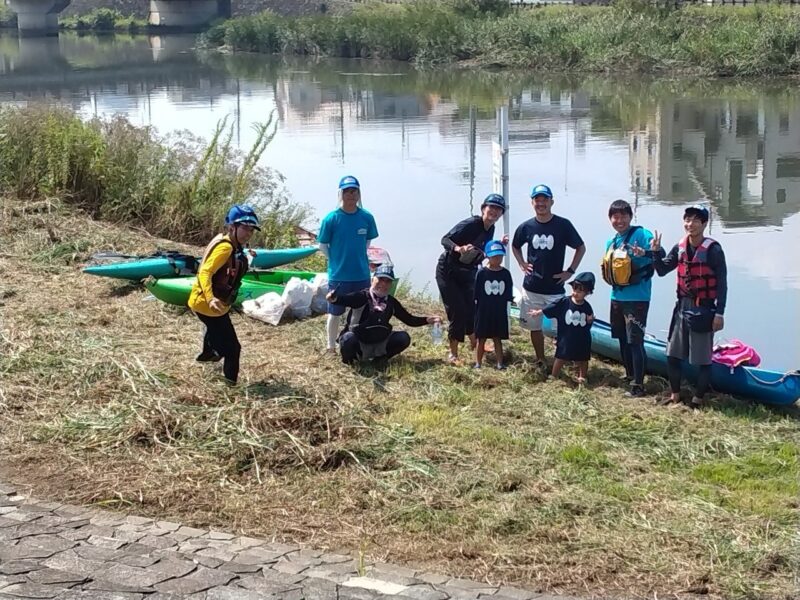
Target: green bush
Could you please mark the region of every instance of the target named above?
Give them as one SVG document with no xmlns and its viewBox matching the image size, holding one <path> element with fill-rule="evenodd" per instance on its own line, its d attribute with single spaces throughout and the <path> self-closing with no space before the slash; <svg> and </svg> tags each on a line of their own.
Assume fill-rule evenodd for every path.
<svg viewBox="0 0 800 600">
<path fill-rule="evenodd" d="M 98 8 L 86 14 L 67 17 L 60 20 L 59 26 L 63 29 L 83 31 L 96 31 L 100 32 L 123 31 L 134 33 L 145 30 L 147 26 L 147 22 L 132 15 L 124 15 L 115 9 L 103 8 Z"/>
<path fill-rule="evenodd" d="M 785 5 L 746 7 L 689 7 L 681 9 L 642 0 L 617 0 L 612 7 L 556 7 L 507 11 L 491 0 L 426 0 L 399 4 L 371 3 L 359 5 L 348 15 L 320 15 L 292 18 L 267 13 L 225 21 L 205 37 L 211 47 L 225 46 L 244 51 L 408 60 L 421 65 L 468 60 L 475 64 L 548 70 L 653 72 L 667 71 L 726 76 L 776 75 L 797 73 L 800 69 L 800 9 Z"/>
<path fill-rule="evenodd" d="M 307 219 L 307 209 L 291 203 L 278 192 L 279 175 L 258 165 L 258 161 L 275 132 L 273 119 L 258 127 L 256 142 L 247 154 L 239 153 L 232 144 L 233 127 L 222 121 L 208 144 L 186 134 L 166 138 L 158 137 L 152 129 L 135 126 L 122 117 L 85 122 L 69 109 L 45 107 L 0 109 L 0 193 L 12 194 L 22 199 L 59 197 L 98 218 L 140 227 L 155 235 L 192 243 L 203 243 L 218 229 L 229 204 L 247 202 L 257 206 L 264 220 L 264 227 L 255 242 L 270 246 L 295 243 L 294 227 Z"/>
</svg>

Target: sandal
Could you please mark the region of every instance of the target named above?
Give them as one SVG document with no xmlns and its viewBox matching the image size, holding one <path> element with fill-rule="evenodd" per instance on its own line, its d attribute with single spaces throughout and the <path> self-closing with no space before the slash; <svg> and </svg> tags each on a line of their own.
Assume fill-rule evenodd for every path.
<svg viewBox="0 0 800 600">
<path fill-rule="evenodd" d="M 462 363 L 460 359 L 456 356 L 452 354 L 449 354 L 447 358 L 447 362 L 449 365 L 456 366 L 460 366 Z"/>
</svg>

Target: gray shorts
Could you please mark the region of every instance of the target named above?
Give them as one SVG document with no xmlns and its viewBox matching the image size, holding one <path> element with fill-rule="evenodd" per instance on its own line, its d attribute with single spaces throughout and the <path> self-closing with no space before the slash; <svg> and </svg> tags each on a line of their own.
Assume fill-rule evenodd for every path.
<svg viewBox="0 0 800 600">
<path fill-rule="evenodd" d="M 691 298 L 681 298 L 673 314 L 667 346 L 667 356 L 684 360 L 688 359 L 690 364 L 698 366 L 711 365 L 712 351 L 714 340 L 714 332 L 700 333 L 691 331 L 688 323 L 683 316 L 683 309 L 693 306 Z"/>
</svg>

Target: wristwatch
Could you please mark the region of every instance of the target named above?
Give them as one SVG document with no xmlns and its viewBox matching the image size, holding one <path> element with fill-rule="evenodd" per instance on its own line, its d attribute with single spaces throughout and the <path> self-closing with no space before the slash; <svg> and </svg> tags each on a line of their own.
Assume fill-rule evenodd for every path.
<svg viewBox="0 0 800 600">
<path fill-rule="evenodd" d="M 571 267 L 569 267 L 565 270 L 568 272 L 573 275 L 575 274 L 575 270 Z"/>
</svg>

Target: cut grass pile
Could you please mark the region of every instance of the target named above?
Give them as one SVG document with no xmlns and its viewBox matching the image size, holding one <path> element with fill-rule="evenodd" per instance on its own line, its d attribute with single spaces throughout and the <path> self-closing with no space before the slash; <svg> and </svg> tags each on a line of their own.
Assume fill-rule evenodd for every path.
<svg viewBox="0 0 800 600">
<path fill-rule="evenodd" d="M 760 598 L 778 600 L 796 597 L 798 502 L 800 491 L 800 422 L 795 411 L 774 411 L 722 396 L 701 412 L 658 407 L 649 401 L 624 398 L 619 368 L 596 360 L 591 364 L 588 389 L 578 389 L 563 381 L 543 381 L 529 368 L 530 348 L 516 330 L 512 342 L 512 367 L 505 373 L 448 367 L 424 330 L 413 331 L 414 346 L 384 371 L 348 368 L 323 353 L 323 324 L 319 318 L 272 327 L 237 316 L 233 317 L 244 349 L 240 386 L 227 388 L 216 365 L 196 364 L 202 330 L 195 316 L 151 300 L 138 286 L 82 275 L 78 269 L 91 253 L 111 248 L 135 254 L 171 245 L 133 231 L 93 221 L 65 205 L 24 203 L 2 200 L 0 384 L 0 474 L 53 499 L 90 504 L 330 548 L 361 549 L 375 559 L 409 563 L 450 574 L 564 593 L 643 598 Z M 651 381 L 650 392 L 662 390 L 663 382 Z"/>
</svg>

